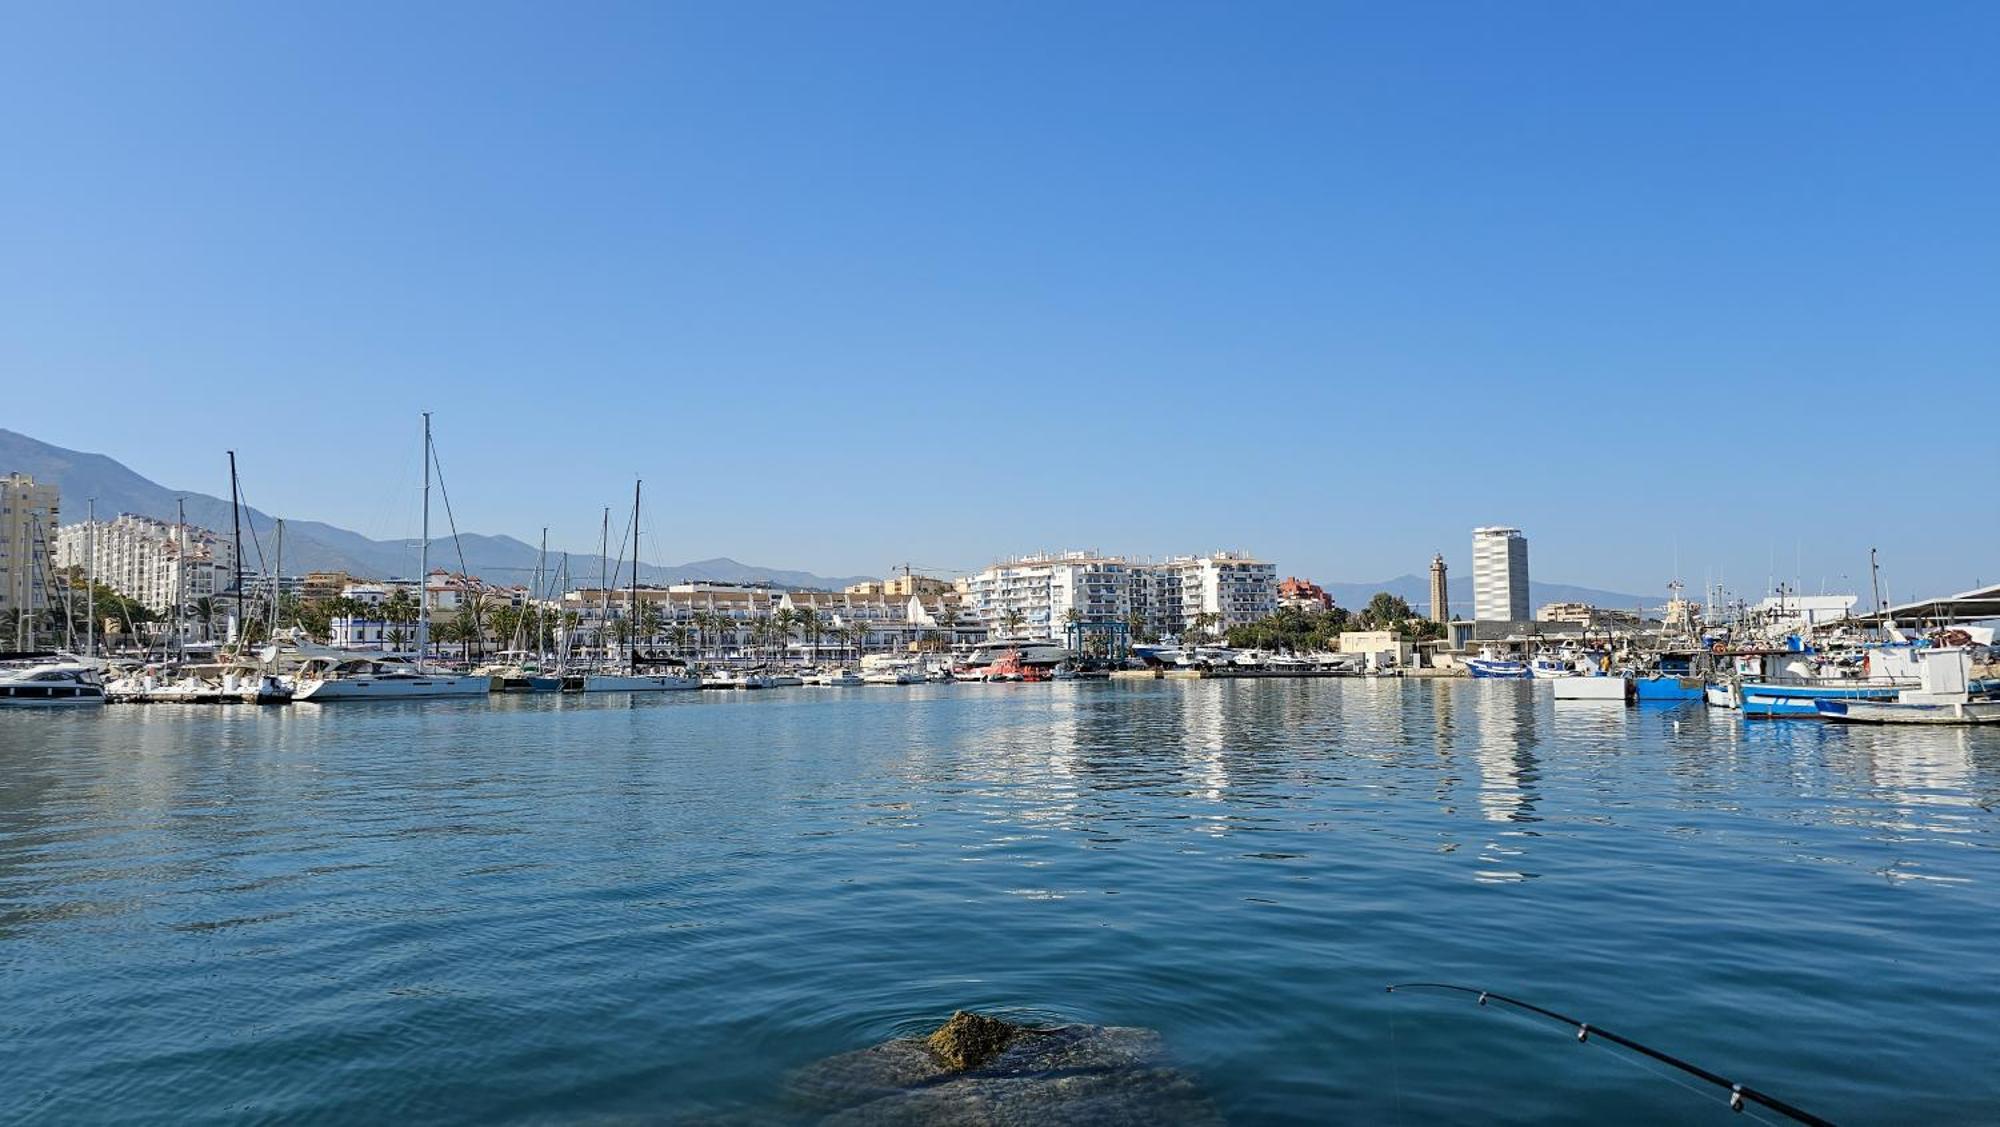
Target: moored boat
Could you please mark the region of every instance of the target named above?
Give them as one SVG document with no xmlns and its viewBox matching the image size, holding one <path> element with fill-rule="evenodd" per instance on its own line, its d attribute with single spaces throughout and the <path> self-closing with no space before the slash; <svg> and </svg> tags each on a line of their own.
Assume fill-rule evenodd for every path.
<svg viewBox="0 0 2000 1127">
<path fill-rule="evenodd" d="M 74 707 L 102 705 L 106 701 L 105 692 L 94 667 L 83 662 L 56 657 L 52 660 L 27 662 L 8 668 L 0 668 L 0 707 Z"/>
<path fill-rule="evenodd" d="M 1820 699 L 1814 703 L 1820 717 L 1835 721 L 1878 724 L 1958 725 L 2000 723 L 2000 698 L 1930 703 L 1894 701 Z"/>
<path fill-rule="evenodd" d="M 338 659 L 318 657 L 310 659 L 293 679 L 291 699 L 296 702 L 319 703 L 360 700 L 387 700 L 485 696 L 490 690 L 491 678 L 478 675 L 430 672 L 417 663 L 376 655 Z"/>
<path fill-rule="evenodd" d="M 1533 676 L 1528 664 L 1516 659 L 1499 657 L 1491 648 L 1482 651 L 1480 657 L 1464 659 L 1463 663 L 1473 677 L 1480 679 L 1526 679 Z"/>
</svg>

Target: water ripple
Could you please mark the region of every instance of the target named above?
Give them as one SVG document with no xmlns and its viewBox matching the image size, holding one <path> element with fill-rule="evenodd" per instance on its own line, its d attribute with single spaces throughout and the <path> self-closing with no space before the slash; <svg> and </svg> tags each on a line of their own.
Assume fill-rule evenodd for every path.
<svg viewBox="0 0 2000 1127">
<path fill-rule="evenodd" d="M 2000 903 L 2000 740 L 1991 732 L 1894 732 L 1734 720 L 1695 709 L 1558 709 L 1536 685 L 1250 681 L 938 687 L 289 709 L 108 708 L 99 716 L 0 715 L 0 1071 L 14 1097 L 0 1121 L 83 1123 L 142 1119 L 486 1122 L 769 1121 L 785 1074 L 822 1056 L 928 1029 L 955 1007 L 991 1008 L 1041 1023 L 1088 1021 L 1155 1026 L 1233 1118 L 1248 1122 L 1675 1119 L 1713 1110 L 1611 1058 L 1481 1011 L 1380 993 L 1398 978 L 1462 980 L 1545 1001 L 1746 1077 L 1837 1119 L 1974 1121 L 2000 1106 L 1990 921 Z"/>
</svg>

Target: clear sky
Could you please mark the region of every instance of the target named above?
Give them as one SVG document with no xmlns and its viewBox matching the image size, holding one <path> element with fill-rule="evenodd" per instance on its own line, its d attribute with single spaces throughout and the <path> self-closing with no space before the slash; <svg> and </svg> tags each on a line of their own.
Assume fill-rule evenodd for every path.
<svg viewBox="0 0 2000 1127">
<path fill-rule="evenodd" d="M 165 485 L 225 493 L 222 449 L 238 449 L 253 504 L 386 537 L 414 532 L 417 410 L 432 409 L 461 527 L 594 546 L 600 505 L 624 505 L 635 473 L 648 479 L 649 559 L 735 558 L 833 573 L 976 566 L 1005 553 L 1072 546 L 1150 554 L 1240 546 L 1317 579 L 1369 580 L 1422 569 L 1435 549 L 1467 569 L 1471 526 L 1506 522 L 1528 530 L 1535 576 L 1642 592 L 1716 573 L 1751 595 L 1772 575 L 1861 590 L 1872 544 L 1898 596 L 2000 580 L 2000 6 L 1835 2 L 1741 4 L 629 4 L 12 4 L 0 47 L 0 426 L 116 457 Z"/>
</svg>

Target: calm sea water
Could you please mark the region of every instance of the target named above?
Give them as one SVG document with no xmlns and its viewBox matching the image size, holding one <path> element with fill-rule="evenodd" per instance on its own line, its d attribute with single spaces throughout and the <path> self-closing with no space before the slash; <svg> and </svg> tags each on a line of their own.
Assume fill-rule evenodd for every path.
<svg viewBox="0 0 2000 1127">
<path fill-rule="evenodd" d="M 1533 684 L 1356 680 L 946 686 L 283 708 L 110 707 L 95 715 L 0 714 L 0 1120 L 51 1123 L 286 1120 L 333 1123 L 769 1119 L 789 1071 L 975 1007 L 1155 1028 L 1236 1122 L 1723 1122 L 1728 1112 L 1610 1048 L 1458 998 L 1384 993 L 1396 980 L 1458 981 L 1523 997 L 1655 1044 L 1846 1122 L 1992 1121 L 2000 1117 L 2000 824 L 2000 737 L 1973 731 L 1907 732 L 1735 719 L 1701 710 L 1557 705 Z"/>
</svg>

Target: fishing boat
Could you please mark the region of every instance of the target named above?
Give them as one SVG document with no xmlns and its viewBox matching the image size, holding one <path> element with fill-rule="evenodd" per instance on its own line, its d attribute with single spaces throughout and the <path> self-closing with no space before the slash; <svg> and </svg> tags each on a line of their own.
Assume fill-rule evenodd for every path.
<svg viewBox="0 0 2000 1127">
<path fill-rule="evenodd" d="M 1569 660 L 1558 655 L 1543 653 L 1535 656 L 1529 663 L 1530 676 L 1534 679 L 1544 679 L 1567 678 L 1577 676 L 1577 671 Z"/>
<path fill-rule="evenodd" d="M 1919 687 L 1901 691 L 1894 700 L 1854 700 L 1822 699 L 1814 702 L 1817 713 L 1828 720 L 1855 723 L 1940 725 L 1962 725 L 2000 723 L 2000 696 L 1988 691 L 1978 691 L 1970 676 L 1972 662 L 1969 651 L 1961 647 L 1924 650 L 1918 656 Z"/>
<path fill-rule="evenodd" d="M 1866 677 L 1840 657 L 1817 653 L 1799 643 L 1780 649 L 1734 653 L 1727 675 L 1706 685 L 1703 697 L 1710 706 L 1741 711 L 1746 718 L 1819 718 L 1816 701 L 1893 701 L 1904 688 L 1914 687 L 1914 681 Z"/>
<path fill-rule="evenodd" d="M 484 696 L 491 690 L 489 677 L 450 673 L 433 673 L 425 668 L 424 657 L 429 647 L 429 597 L 419 588 L 415 659 L 409 662 L 384 656 L 318 656 L 307 659 L 292 683 L 292 699 L 299 702 L 322 703 L 357 700 L 413 699 Z M 419 560 L 420 584 L 428 578 L 430 491 L 433 454 L 430 412 L 423 412 L 423 512 Z"/>
<path fill-rule="evenodd" d="M 1840 722 L 1887 724 L 1960 725 L 2000 723 L 2000 699 L 1987 698 L 1935 703 L 1892 701 L 1875 701 L 1817 700 L 1814 705 L 1821 717 Z"/>
<path fill-rule="evenodd" d="M 106 701 L 105 691 L 93 665 L 51 654 L 25 658 L 7 667 L 0 667 L 0 707 L 81 707 L 101 705 Z"/>
<path fill-rule="evenodd" d="M 1465 659 L 1463 663 L 1474 678 L 1485 679 L 1528 679 L 1533 675 L 1528 665 L 1516 659 L 1500 657 L 1491 647 L 1482 650 L 1480 657 Z"/>
</svg>

